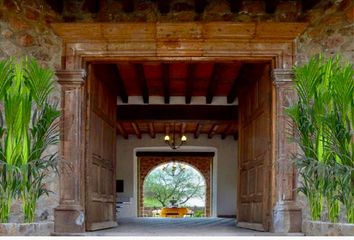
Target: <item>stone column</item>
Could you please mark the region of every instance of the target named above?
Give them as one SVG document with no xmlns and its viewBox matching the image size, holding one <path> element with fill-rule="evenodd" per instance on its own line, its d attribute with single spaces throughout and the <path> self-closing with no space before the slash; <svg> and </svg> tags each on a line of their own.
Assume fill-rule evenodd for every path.
<svg viewBox="0 0 354 240">
<path fill-rule="evenodd" d="M 273 116 L 275 116 L 275 134 L 274 138 L 275 142 L 275 174 L 275 202 L 272 219 L 272 232 L 279 232 L 283 233 L 292 232 L 301 232 L 301 225 L 302 219 L 301 210 L 296 201 L 296 180 L 297 182 L 296 170 L 292 159 L 292 155 L 297 149 L 297 145 L 290 140 L 290 134 L 294 133 L 290 124 L 290 118 L 286 115 L 285 110 L 296 97 L 292 80 L 293 80 L 293 74 L 291 69 L 274 69 L 272 73 L 273 81 L 275 88 L 275 111 Z"/>
<path fill-rule="evenodd" d="M 61 124 L 60 147 L 60 156 L 61 160 L 60 164 L 59 181 L 59 194 L 60 199 L 59 204 L 54 213 L 54 233 L 76 233 L 85 231 L 85 205 L 84 163 L 85 123 L 85 111 L 84 70 L 62 70 L 56 72 L 61 88 Z"/>
</svg>

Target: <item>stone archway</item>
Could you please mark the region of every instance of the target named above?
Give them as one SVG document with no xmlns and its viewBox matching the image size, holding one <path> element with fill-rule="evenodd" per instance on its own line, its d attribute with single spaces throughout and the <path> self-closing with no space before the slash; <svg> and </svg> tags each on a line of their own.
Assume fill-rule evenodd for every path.
<svg viewBox="0 0 354 240">
<path fill-rule="evenodd" d="M 140 216 L 143 211 L 144 206 L 143 191 L 143 184 L 146 178 L 151 171 L 158 166 L 165 163 L 171 162 L 172 157 L 174 161 L 184 163 L 190 165 L 199 171 L 205 180 L 206 186 L 205 209 L 205 216 L 208 217 L 212 215 L 211 211 L 212 207 L 212 201 L 211 203 L 212 195 L 212 175 L 213 157 L 214 153 L 199 154 L 195 154 L 188 156 L 188 153 L 184 154 L 187 156 L 173 156 L 175 157 L 167 156 L 163 156 L 163 154 L 156 154 L 155 156 L 149 152 L 149 156 L 144 156 L 144 154 L 138 154 L 138 184 L 138 202 L 139 206 L 138 211 L 138 216 Z"/>
<path fill-rule="evenodd" d="M 296 173 L 291 160 L 291 153 L 295 148 L 294 144 L 288 143 L 285 129 L 287 125 L 287 118 L 284 112 L 284 107 L 288 105 L 293 95 L 291 67 L 295 64 L 295 39 L 306 27 L 306 23 L 244 23 L 218 22 L 202 23 L 195 22 L 191 23 L 89 23 L 75 24 L 63 23 L 53 24 L 54 31 L 63 39 L 62 68 L 57 73 L 62 89 L 62 113 L 61 157 L 71 166 L 70 171 L 60 175 L 59 205 L 55 210 L 55 233 L 85 232 L 85 217 L 90 209 L 85 209 L 87 192 L 85 181 L 85 174 L 91 169 L 86 169 L 86 132 L 88 126 L 86 116 L 87 111 L 85 71 L 88 62 L 94 62 L 125 61 L 129 60 L 152 61 L 226 61 L 231 60 L 254 61 L 266 61 L 271 63 L 273 83 L 272 92 L 272 104 L 271 129 L 272 133 L 271 154 L 271 162 L 265 170 L 270 175 L 269 190 L 268 194 L 270 200 L 267 206 L 269 213 L 266 220 L 272 232 L 294 232 L 301 231 L 301 210 L 297 205 L 294 189 L 296 182 Z"/>
</svg>

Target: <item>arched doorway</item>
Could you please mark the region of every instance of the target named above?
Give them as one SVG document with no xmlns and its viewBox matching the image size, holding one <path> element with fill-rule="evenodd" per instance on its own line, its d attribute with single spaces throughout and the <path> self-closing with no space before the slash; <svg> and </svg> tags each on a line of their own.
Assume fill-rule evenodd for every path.
<svg viewBox="0 0 354 240">
<path fill-rule="evenodd" d="M 180 162 L 189 165 L 198 170 L 203 177 L 205 182 L 205 207 L 204 216 L 208 217 L 212 215 L 212 198 L 213 192 L 212 185 L 213 187 L 212 179 L 213 181 L 212 174 L 213 160 L 214 152 L 182 152 L 178 153 L 160 152 L 137 152 L 138 162 L 138 216 L 144 216 L 144 182 L 147 176 L 157 167 L 171 162 L 172 157 L 176 162 Z"/>
<path fill-rule="evenodd" d="M 172 208 L 177 208 L 189 211 L 182 214 L 197 217 L 204 217 L 206 211 L 205 207 L 206 193 L 206 186 L 205 179 L 201 172 L 190 164 L 171 159 L 171 161 L 159 165 L 152 169 L 144 179 L 142 196 L 144 205 L 143 210 L 143 215 L 149 217 L 156 217 L 161 216 L 168 217 L 170 216 L 175 217 L 175 211 L 172 215 L 168 213 L 164 214 L 160 213 L 161 209 Z M 179 213 L 178 217 L 182 217 Z"/>
</svg>

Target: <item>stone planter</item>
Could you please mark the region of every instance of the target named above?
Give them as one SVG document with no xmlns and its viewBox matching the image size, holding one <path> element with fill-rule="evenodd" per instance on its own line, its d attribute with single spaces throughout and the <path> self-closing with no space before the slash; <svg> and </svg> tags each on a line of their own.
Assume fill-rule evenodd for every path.
<svg viewBox="0 0 354 240">
<path fill-rule="evenodd" d="M 305 235 L 310 236 L 354 236 L 354 224 L 342 223 L 335 223 L 316 221 L 304 221 L 303 226 L 303 231 Z"/>
<path fill-rule="evenodd" d="M 34 223 L 0 223 L 0 236 L 49 236 L 54 230 L 54 222 L 38 222 Z"/>
</svg>

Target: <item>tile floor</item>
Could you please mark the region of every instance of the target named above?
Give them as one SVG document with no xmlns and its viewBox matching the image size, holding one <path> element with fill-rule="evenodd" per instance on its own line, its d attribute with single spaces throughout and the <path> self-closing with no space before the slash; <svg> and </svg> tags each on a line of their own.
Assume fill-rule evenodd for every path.
<svg viewBox="0 0 354 240">
<path fill-rule="evenodd" d="M 238 228 L 235 224 L 235 219 L 225 218 L 184 218 L 180 219 L 166 218 L 122 218 L 118 220 L 119 227 L 92 232 L 88 232 L 84 235 L 91 236 L 270 236 L 279 235 L 274 233 L 254 231 L 253 230 Z M 289 234 L 293 236 L 300 236 L 303 234 Z"/>
</svg>

